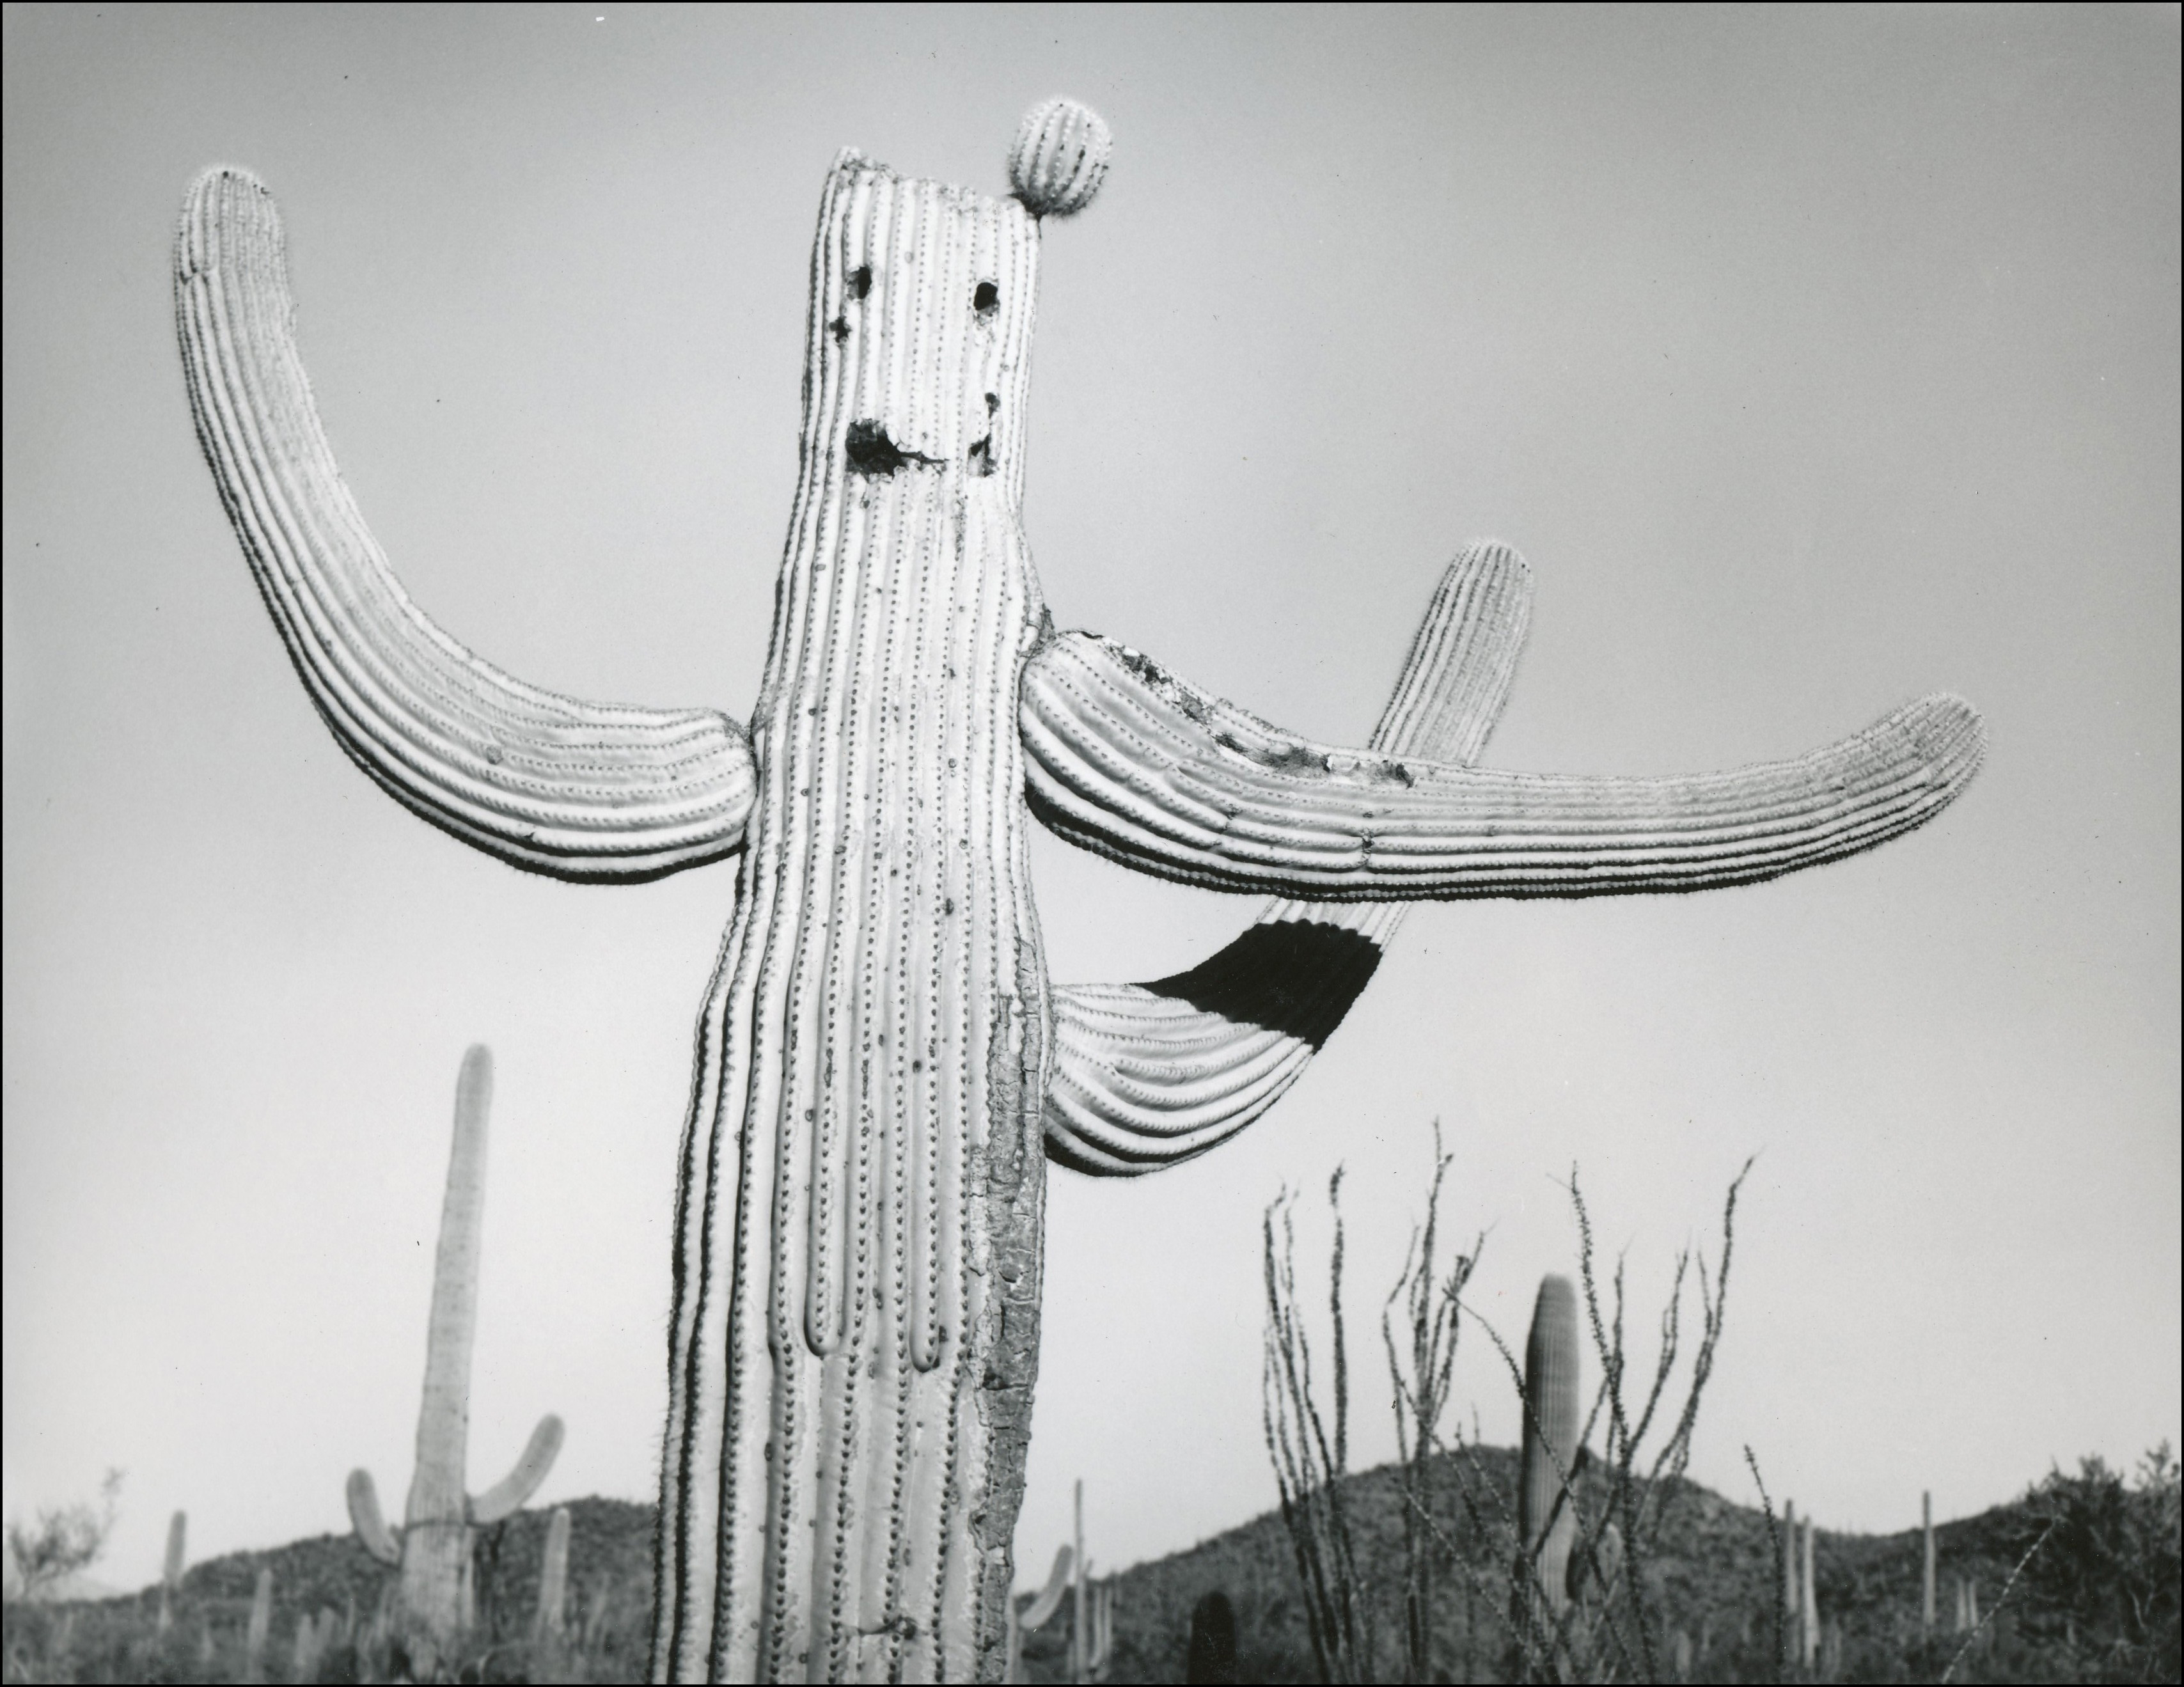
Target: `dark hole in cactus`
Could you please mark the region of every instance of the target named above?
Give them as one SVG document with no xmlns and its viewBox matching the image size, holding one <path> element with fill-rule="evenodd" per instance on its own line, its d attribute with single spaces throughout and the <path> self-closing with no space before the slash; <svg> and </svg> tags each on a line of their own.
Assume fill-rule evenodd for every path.
<svg viewBox="0 0 2184 1687">
<path fill-rule="evenodd" d="M 845 342 L 850 331 L 850 326 L 845 317 L 838 316 L 828 326 L 831 332 L 838 343 Z"/>
<path fill-rule="evenodd" d="M 936 459 L 918 453 L 903 451 L 891 439 L 883 426 L 873 420 L 860 420 L 850 423 L 845 440 L 845 454 L 852 470 L 865 476 L 886 477 L 909 463 L 932 465 Z"/>
<path fill-rule="evenodd" d="M 997 285 L 991 281 L 980 281 L 974 290 L 972 303 L 975 310 L 981 317 L 989 316 L 998 309 L 999 297 Z"/>
<path fill-rule="evenodd" d="M 1152 994 L 1181 1000 L 1239 1023 L 1251 1024 L 1290 1035 L 1318 1048 L 1332 1033 L 1375 972 L 1382 954 L 1379 944 L 1360 933 L 1315 921 L 1279 921 L 1256 925 L 1201 965 L 1185 972 L 1140 986 Z"/>
<path fill-rule="evenodd" d="M 861 265 L 849 274 L 847 280 L 847 289 L 850 298 L 861 300 L 869 294 L 873 272 L 869 265 Z"/>
<path fill-rule="evenodd" d="M 989 435 L 979 439 L 970 447 L 967 454 L 967 462 L 970 473 L 981 477 L 990 476 L 994 470 L 991 438 Z"/>
<path fill-rule="evenodd" d="M 1000 405 L 1000 401 L 997 394 L 989 392 L 983 395 L 989 416 L 997 414 Z"/>
</svg>

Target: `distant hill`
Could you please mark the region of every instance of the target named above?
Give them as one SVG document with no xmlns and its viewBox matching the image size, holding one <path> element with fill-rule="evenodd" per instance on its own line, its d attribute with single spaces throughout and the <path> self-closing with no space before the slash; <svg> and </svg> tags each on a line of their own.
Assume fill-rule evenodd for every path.
<svg viewBox="0 0 2184 1687">
<path fill-rule="evenodd" d="M 2130 1489 L 2112 1475 L 2052 1478 L 2020 1500 L 1937 1527 L 1941 1633 L 1920 1634 L 1920 1539 L 1915 1529 L 1885 1535 L 1820 1533 L 1815 1577 L 1827 1640 L 1819 1679 L 1936 1680 L 1964 1640 L 1953 1629 L 1959 1581 L 1991 1612 L 2010 1571 L 2066 1489 L 2081 1497 L 2070 1528 L 2042 1551 L 2040 1588 L 2032 1576 L 1958 1667 L 1958 1680 L 2176 1679 L 2176 1489 L 2173 1462 L 2164 1484 Z M 189 1568 L 170 1632 L 156 1634 L 159 1589 L 77 1606 L 8 1606 L 6 1679 L 103 1680 L 236 1679 L 242 1637 L 260 1569 L 274 1578 L 271 1674 L 284 1679 L 298 1621 L 331 1612 L 344 1640 L 365 1633 L 395 1579 L 349 1536 L 323 1535 L 264 1551 L 231 1554 Z M 1115 1574 L 1115 1646 L 1108 1679 L 1117 1683 L 1184 1680 L 1192 1609 L 1209 1592 L 1225 1594 L 1239 1621 L 1239 1680 L 1278 1683 L 1318 1680 L 1289 1538 L 1277 1514 L 1268 1513 L 1184 1551 Z M 1669 1493 L 1658 1555 L 1639 1572 L 1654 1623 L 1659 1679 L 1720 1681 L 1774 1679 L 1776 1559 L 1764 1515 L 1686 1481 Z M 653 1506 L 591 1498 L 572 1502 L 569 1614 L 577 1638 L 554 1679 L 638 1679 L 645 1662 Z M 1456 1503 L 1453 1466 L 1441 1464 L 1435 1512 L 1457 1560 L 1442 1567 L 1434 1634 L 1436 1676 L 1447 1680 L 1503 1679 L 1507 1565 Z M 527 1511 L 481 1534 L 478 1584 L 482 1652 L 476 1679 L 522 1679 L 533 1666 L 521 1644 L 534 1609 L 548 1514 Z M 1401 1494 L 1392 1467 L 1349 1477 L 1345 1498 L 1376 1631 L 1375 1679 L 1402 1679 L 1398 1604 L 1402 1579 Z M 1513 1504 L 1517 1459 L 1510 1449 L 1479 1449 L 1466 1468 L 1484 1513 Z M 1067 1606 L 1042 1631 L 1026 1636 L 1026 1675 L 1034 1683 L 1066 1679 Z M 2160 1606 L 2136 1651 L 2101 1637 L 2136 1620 L 2116 1606 Z M 1022 1542 L 1019 1556 L 1027 1580 L 1049 1561 L 1053 1542 Z M 2118 1505 L 2138 1518 L 2138 1545 L 2120 1548 L 2096 1536 L 2126 1536 Z M 353 1663 L 331 1654 L 318 1679 L 356 1679 Z"/>
</svg>

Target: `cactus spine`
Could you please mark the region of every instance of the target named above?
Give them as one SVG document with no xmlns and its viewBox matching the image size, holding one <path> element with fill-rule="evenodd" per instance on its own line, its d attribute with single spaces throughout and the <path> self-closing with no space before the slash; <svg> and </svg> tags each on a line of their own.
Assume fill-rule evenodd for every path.
<svg viewBox="0 0 2184 1687">
<path fill-rule="evenodd" d="M 1567 1277 L 1550 1273 L 1540 1281 L 1526 1348 L 1523 1435 L 1518 1485 L 1519 1587 L 1524 1612 L 1532 1613 L 1518 1630 L 1544 1643 L 1541 1628 L 1552 1632 L 1568 1605 L 1569 1560 L 1577 1523 L 1573 1490 L 1579 1429 L 1579 1341 L 1574 1288 Z"/>
<path fill-rule="evenodd" d="M 1111 153 L 1106 125 L 1078 104 L 1051 101 L 1028 117 L 1010 155 L 1012 198 L 909 179 L 846 151 L 827 177 L 814 254 L 800 468 L 765 678 L 749 732 L 714 712 L 579 702 L 510 678 L 432 625 L 398 586 L 335 466 L 298 354 L 279 218 L 264 187 L 240 170 L 208 170 L 191 189 L 174 253 L 176 315 L 194 423 L 224 504 L 305 691 L 348 754 L 399 802 L 456 838 L 525 869 L 574 880 L 634 882 L 743 851 L 737 907 L 702 1013 L 677 1205 L 654 1638 L 655 1671 L 670 1678 L 994 1677 L 1006 1667 L 1006 1606 L 1037 1360 L 1045 1154 L 1101 1172 L 1170 1162 L 1176 1108 L 1139 1105 L 1245 1022 L 1279 1036 L 1214 1058 L 1190 1148 L 1247 1122 L 1288 1079 L 1247 1094 L 1254 1058 L 1290 1073 L 1309 1050 L 1284 1016 L 1301 1001 L 1321 1036 L 1370 976 L 1372 934 L 1334 921 L 1280 921 L 1222 964 L 1183 1041 L 1128 1033 L 1127 1058 L 1152 1070 L 1095 1074 L 1089 1089 L 1125 1095 L 1119 1152 L 1046 1113 L 1055 1022 L 1027 871 L 1028 820 L 1156 877 L 1330 903 L 1646 892 L 1747 882 L 1870 848 L 1930 818 L 1964 788 L 1981 758 L 1982 727 L 1960 700 L 1930 697 L 1825 752 L 1742 772 L 1673 781 L 1493 774 L 1426 754 L 1317 746 L 1189 685 L 1125 646 L 1050 626 L 1020 526 L 1029 355 L 1042 222 L 1084 208 Z M 420 1598 L 437 1626 L 461 1620 L 458 1562 L 492 1495 L 462 1513 L 460 1467 L 421 1434 L 413 1518 Z M 393 1545 L 365 1479 L 351 1489 L 359 1534 L 383 1557 Z"/>
<path fill-rule="evenodd" d="M 177 1509 L 171 1516 L 164 1558 L 158 1629 L 163 1634 L 172 1626 L 174 1604 L 179 1597 L 186 1562 L 187 1541 L 187 1512 Z"/>
<path fill-rule="evenodd" d="M 549 1414 L 538 1423 L 516 1465 L 502 1482 L 474 1500 L 465 1489 L 470 1380 L 475 1332 L 492 1067 L 490 1050 L 475 1044 L 465 1055 L 458 1082 L 450 1158 L 437 1254 L 425 1383 L 417 1431 L 415 1466 L 399 1539 L 385 1523 L 369 1472 L 353 1470 L 346 1489 L 349 1512 L 358 1539 L 382 1562 L 399 1566 L 402 1617 L 412 1637 L 444 1652 L 469 1626 L 473 1614 L 472 1554 L 474 1525 L 496 1523 L 521 1507 L 549 1472 L 564 1438 L 561 1420 Z"/>
<path fill-rule="evenodd" d="M 541 1643 L 557 1644 L 564 1633 L 567 1576 L 571 1526 L 567 1507 L 557 1507 L 551 1515 L 544 1548 L 535 1630 Z"/>
</svg>

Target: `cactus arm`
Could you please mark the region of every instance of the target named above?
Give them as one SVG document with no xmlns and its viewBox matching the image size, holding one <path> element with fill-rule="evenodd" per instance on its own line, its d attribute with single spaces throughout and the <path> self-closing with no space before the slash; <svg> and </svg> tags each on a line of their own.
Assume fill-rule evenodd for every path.
<svg viewBox="0 0 2184 1687">
<path fill-rule="evenodd" d="M 1021 1617 L 1021 1627 L 1027 1632 L 1036 1631 L 1051 1618 L 1071 1587 L 1073 1556 L 1071 1547 L 1066 1544 L 1058 1549 L 1048 1583 L 1034 1603 L 1025 1610 Z"/>
<path fill-rule="evenodd" d="M 1062 987 L 1054 991 L 1056 1073 L 1045 1100 L 1046 1154 L 1056 1162 L 1095 1176 L 1138 1176 L 1191 1160 L 1242 1131 L 1288 1091 L 1365 987 L 1407 910 L 1400 902 L 1336 908 L 1277 899 L 1238 939 L 1190 972 L 1145 984 Z M 1370 746 L 1379 754 L 1434 756 L 1466 766 L 1476 758 L 1502 710 L 1515 672 L 1529 615 L 1530 571 L 1513 548 L 1485 541 L 1472 545 L 1445 571 Z"/>
<path fill-rule="evenodd" d="M 484 1526 L 499 1522 L 519 1510 L 543 1481 L 561 1448 L 565 1432 L 561 1418 L 550 1413 L 539 1422 L 519 1460 L 505 1478 L 470 1503 L 471 1522 Z"/>
<path fill-rule="evenodd" d="M 281 224 L 270 193 L 245 171 L 214 168 L 190 188 L 175 250 L 176 325 L 199 441 L 270 613 L 311 699 L 343 749 L 385 789 L 422 818 L 486 852 L 524 869 L 577 881 L 638 882 L 722 857 L 739 847 L 755 784 L 744 732 L 720 713 L 593 704 L 521 683 L 480 660 L 433 624 L 410 600 L 363 521 L 335 463 L 297 351 Z"/>
<path fill-rule="evenodd" d="M 348 1510 L 356 1537 L 373 1558 L 392 1568 L 401 1561 L 398 1539 L 385 1522 L 370 1472 L 359 1467 L 351 1472 L 347 1483 Z"/>
<path fill-rule="evenodd" d="M 1641 778 L 1515 774 L 1323 746 L 1285 732 L 1166 673 L 1134 651 L 1093 635 L 1075 632 L 1049 641 L 1026 665 L 1021 692 L 1028 793 L 1034 813 L 1063 838 L 1150 875 L 1212 888 L 1341 901 L 1446 899 L 1685 892 L 1763 880 L 1870 849 L 1930 819 L 1964 788 L 1981 760 L 1985 727 L 1969 704 L 1940 693 L 1902 708 L 1852 738 L 1792 760 L 1702 776 Z"/>
</svg>

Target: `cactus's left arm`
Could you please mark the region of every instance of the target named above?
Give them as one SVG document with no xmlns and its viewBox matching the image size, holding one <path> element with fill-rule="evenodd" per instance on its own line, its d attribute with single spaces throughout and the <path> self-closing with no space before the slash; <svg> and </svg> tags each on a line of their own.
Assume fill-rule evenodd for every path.
<svg viewBox="0 0 2184 1687">
<path fill-rule="evenodd" d="M 297 349 L 281 225 L 270 194 L 245 171 L 215 168 L 192 187 L 174 254 L 177 328 L 199 441 L 267 607 L 309 696 L 343 749 L 384 789 L 424 819 L 488 854 L 527 870 L 577 882 L 640 882 L 723 856 L 739 846 L 754 789 L 752 757 L 742 727 L 714 710 L 658 710 L 585 702 L 520 682 L 475 655 L 423 615 L 392 573 L 335 464 Z"/>
<path fill-rule="evenodd" d="M 1073 632 L 1049 642 L 1025 667 L 1020 699 L 1033 810 L 1063 838 L 1150 875 L 1215 888 L 1334 902 L 1574 896 L 1690 891 L 1763 880 L 1870 849 L 1929 820 L 1964 788 L 1982 757 L 1984 725 L 1964 700 L 1937 693 L 1906 706 L 1852 738 L 1797 760 L 1704 776 L 1633 778 L 1515 774 L 1323 746 L 1284 732 L 1164 671 L 1137 652 L 1094 635 Z"/>
</svg>

